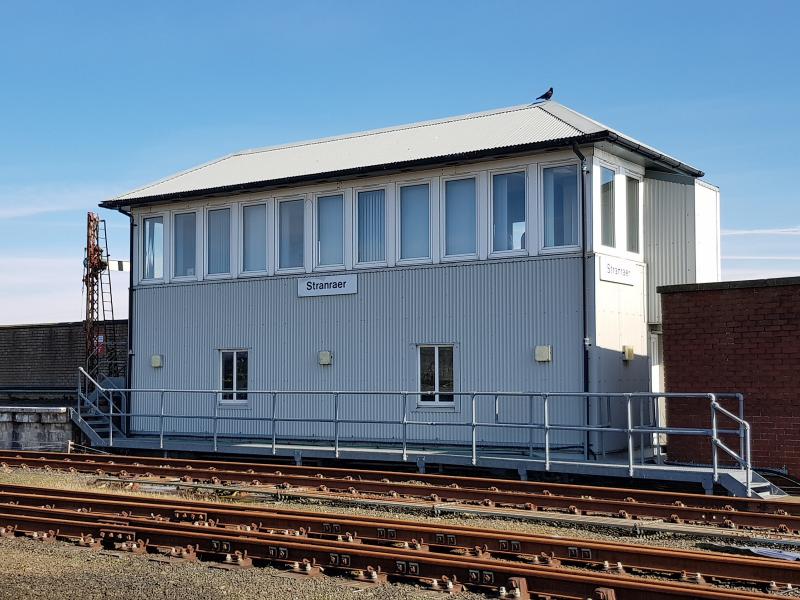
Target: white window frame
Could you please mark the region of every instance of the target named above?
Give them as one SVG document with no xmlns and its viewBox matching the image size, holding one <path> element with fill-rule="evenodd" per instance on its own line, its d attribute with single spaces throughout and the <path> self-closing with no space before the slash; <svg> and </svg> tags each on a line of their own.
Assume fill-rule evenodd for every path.
<svg viewBox="0 0 800 600">
<path fill-rule="evenodd" d="M 203 251 L 203 238 L 201 233 L 203 229 L 203 213 L 202 209 L 175 209 L 170 211 L 170 239 L 171 241 L 169 251 L 170 257 L 169 261 L 171 280 L 176 282 L 185 281 L 196 281 L 202 279 L 203 271 L 200 265 L 200 255 Z M 178 276 L 176 271 L 175 252 L 174 244 L 175 240 L 174 229 L 176 215 L 195 214 L 195 276 Z"/>
<path fill-rule="evenodd" d="M 236 244 L 238 249 L 238 262 L 237 269 L 239 277 L 254 277 L 270 275 L 271 254 L 269 249 L 270 243 L 270 215 L 271 203 L 270 199 L 262 198 L 240 203 L 238 206 L 238 226 L 237 230 L 239 233 Z M 265 245 L 266 261 L 264 270 L 245 271 L 244 266 L 244 212 L 246 207 L 254 206 L 265 205 Z"/>
<path fill-rule="evenodd" d="M 394 213 L 395 227 L 395 253 L 397 265 L 430 264 L 433 262 L 434 246 L 434 229 L 435 223 L 434 190 L 435 192 L 434 182 L 432 178 L 417 179 L 404 181 L 399 181 L 395 183 L 395 209 Z M 429 221 L 428 242 L 428 257 L 424 257 L 404 259 L 401 258 L 402 247 L 401 188 L 416 185 L 428 185 L 429 198 L 428 196 Z"/>
<path fill-rule="evenodd" d="M 432 408 L 446 408 L 454 410 L 458 404 L 456 368 L 456 344 L 452 343 L 420 343 L 415 345 L 416 359 L 416 376 L 417 400 L 416 405 L 417 409 Z M 426 348 L 430 347 L 435 348 L 435 392 L 423 392 L 421 388 L 421 350 L 424 346 Z M 439 389 L 439 348 L 446 347 L 452 349 L 453 363 L 453 392 L 441 392 Z M 438 397 L 442 394 L 449 394 L 453 395 L 453 401 L 441 401 Z M 422 401 L 422 395 L 434 395 L 436 400 L 430 401 Z"/>
<path fill-rule="evenodd" d="M 539 253 L 543 255 L 560 254 L 580 252 L 583 227 L 584 214 L 581 208 L 584 201 L 581 197 L 582 190 L 581 181 L 582 173 L 580 164 L 576 160 L 564 159 L 566 160 L 539 163 L 537 171 L 538 178 L 537 193 L 538 200 L 537 205 L 538 221 Z M 577 213 L 576 217 L 578 221 L 577 244 L 564 246 L 546 246 L 545 215 L 544 169 L 561 166 L 576 166 Z"/>
<path fill-rule="evenodd" d="M 333 189 L 326 191 L 318 191 L 313 194 L 313 214 L 312 225 L 313 263 L 315 272 L 341 271 L 346 269 L 347 257 L 347 199 L 345 190 L 341 189 Z M 320 264 L 320 251 L 318 237 L 319 216 L 318 205 L 318 201 L 320 197 L 328 197 L 330 196 L 341 196 L 342 200 L 342 262 L 338 264 L 324 265 Z"/>
<path fill-rule="evenodd" d="M 386 267 L 390 265 L 388 261 L 390 244 L 389 241 L 389 223 L 392 212 L 390 206 L 390 195 L 389 190 L 390 186 L 389 184 L 358 187 L 354 187 L 352 194 L 353 199 L 352 204 L 353 213 L 352 216 L 352 237 L 353 269 L 364 268 Z M 384 190 L 384 259 L 381 261 L 375 261 L 359 262 L 358 251 L 358 197 L 360 192 L 378 191 L 376 190 Z"/>
<path fill-rule="evenodd" d="M 602 248 L 606 253 L 619 255 L 626 253 L 626 248 L 620 248 L 620 240 L 626 240 L 627 235 L 626 231 L 621 237 L 620 230 L 625 224 L 625 210 L 624 203 L 619 202 L 625 198 L 620 192 L 620 178 L 622 169 L 617 165 L 601 159 L 597 159 L 596 163 L 597 179 L 597 200 L 595 210 L 592 212 L 596 215 L 597 229 L 597 234 L 596 238 L 598 247 Z M 603 220 L 602 217 L 602 167 L 614 172 L 614 224 L 615 246 L 608 246 L 603 244 L 602 235 Z"/>
<path fill-rule="evenodd" d="M 478 260 L 481 249 L 481 238 L 480 234 L 482 214 L 486 212 L 481 210 L 481 171 L 476 171 L 441 178 L 440 189 L 440 262 L 450 262 Z M 470 254 L 448 255 L 446 251 L 446 227 L 447 223 L 446 206 L 446 185 L 448 181 L 454 181 L 468 179 L 475 179 L 475 252 Z"/>
<path fill-rule="evenodd" d="M 643 255 L 643 245 L 644 241 L 643 230 L 643 203 L 644 185 L 643 176 L 639 173 L 623 168 L 620 173 L 625 178 L 624 205 L 624 216 L 623 221 L 625 233 L 625 248 L 617 250 L 623 250 L 625 255 L 636 260 L 641 260 Z M 628 213 L 627 182 L 628 178 L 633 179 L 638 181 L 639 194 L 638 201 L 639 208 L 638 213 L 638 242 L 639 252 L 632 252 L 628 250 Z"/>
<path fill-rule="evenodd" d="M 510 167 L 488 171 L 488 256 L 491 258 L 521 256 L 528 255 L 531 242 L 530 237 L 529 199 L 529 176 L 527 165 L 521 165 L 514 167 Z M 493 179 L 495 175 L 511 174 L 512 173 L 523 173 L 525 180 L 524 186 L 525 194 L 524 202 L 525 218 L 525 245 L 522 249 L 502 250 L 498 251 L 493 248 L 494 238 L 494 190 Z"/>
<path fill-rule="evenodd" d="M 306 208 L 308 203 L 307 195 L 303 194 L 297 194 L 274 199 L 274 262 L 276 274 L 294 274 L 306 272 L 306 266 L 309 262 L 308 250 L 309 244 L 309 229 L 308 216 Z M 280 267 L 280 204 L 291 201 L 302 201 L 303 205 L 303 264 L 297 267 Z"/>
<path fill-rule="evenodd" d="M 238 254 L 237 249 L 238 243 L 237 228 L 237 216 L 238 210 L 236 204 L 221 204 L 206 206 L 203 213 L 203 272 L 206 279 L 214 280 L 219 279 L 230 279 L 238 276 Z M 222 273 L 210 274 L 208 270 L 208 256 L 209 248 L 207 243 L 208 237 L 208 226 L 209 220 L 208 213 L 213 210 L 229 209 L 229 222 L 229 273 Z"/>
<path fill-rule="evenodd" d="M 138 224 L 139 232 L 138 238 L 139 246 L 137 249 L 137 261 L 140 263 L 137 270 L 138 282 L 143 285 L 163 284 L 170 282 L 170 274 L 172 246 L 172 242 L 171 229 L 172 225 L 169 211 L 161 211 L 163 212 L 145 213 L 140 215 Z M 159 278 L 145 278 L 144 274 L 145 264 L 144 256 L 145 246 L 145 220 L 158 217 L 162 218 L 163 229 L 162 270 L 163 275 Z"/>
<path fill-rule="evenodd" d="M 253 351 L 249 348 L 218 348 L 218 361 L 219 365 L 218 370 L 219 392 L 217 395 L 217 402 L 219 406 L 229 408 L 249 408 L 250 404 L 250 357 Z M 240 391 L 236 390 L 236 357 L 234 354 L 233 367 L 234 367 L 233 380 L 234 390 L 228 391 L 223 390 L 223 353 L 232 351 L 233 353 L 244 352 L 248 352 L 248 390 Z M 223 399 L 224 394 L 230 393 L 234 395 L 234 399 Z M 240 393 L 247 393 L 247 399 L 240 399 L 236 397 Z"/>
</svg>

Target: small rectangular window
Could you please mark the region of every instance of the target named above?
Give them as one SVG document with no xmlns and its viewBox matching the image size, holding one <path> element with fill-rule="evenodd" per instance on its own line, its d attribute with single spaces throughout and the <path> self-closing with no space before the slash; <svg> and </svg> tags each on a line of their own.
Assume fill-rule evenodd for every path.
<svg viewBox="0 0 800 600">
<path fill-rule="evenodd" d="M 467 179 L 451 180 L 445 182 L 445 252 L 446 256 L 471 255 L 476 254 L 476 178 Z"/>
<path fill-rule="evenodd" d="M 242 402 L 247 400 L 248 380 L 248 352 L 240 350 L 234 351 L 224 350 L 220 352 L 221 364 L 221 389 L 223 392 L 221 395 L 221 401 Z"/>
<path fill-rule="evenodd" d="M 317 234 L 318 262 L 319 266 L 343 265 L 344 261 L 343 255 L 344 233 L 343 202 L 343 195 L 333 195 L 317 197 Z"/>
<path fill-rule="evenodd" d="M 194 277 L 196 274 L 196 213 L 185 213 L 183 214 L 175 214 L 173 220 L 174 260 L 175 277 Z"/>
<path fill-rule="evenodd" d="M 640 182 L 636 178 L 627 177 L 626 201 L 627 237 L 627 251 L 637 253 L 639 252 L 639 222 L 640 200 L 639 196 Z"/>
<path fill-rule="evenodd" d="M 544 213 L 544 247 L 575 246 L 579 244 L 579 215 L 577 183 L 577 165 L 569 165 L 543 169 Z"/>
<path fill-rule="evenodd" d="M 492 199 L 493 251 L 498 252 L 516 250 L 521 250 L 525 248 L 526 228 L 526 189 L 525 191 L 526 177 L 524 172 L 517 172 L 493 175 Z"/>
<path fill-rule="evenodd" d="M 615 241 L 615 172 L 609 168 L 601 167 L 601 241 L 602 245 L 612 248 L 616 246 Z"/>
<path fill-rule="evenodd" d="M 163 216 L 146 218 L 143 221 L 143 247 L 142 251 L 143 267 L 142 273 L 143 279 L 163 279 L 164 231 Z"/>
<path fill-rule="evenodd" d="M 244 205 L 242 213 L 242 249 L 243 255 L 242 260 L 243 272 L 254 272 L 265 271 L 267 267 L 266 211 L 266 204 Z"/>
<path fill-rule="evenodd" d="M 419 346 L 419 376 L 420 402 L 429 403 L 454 403 L 454 395 L 453 346 Z"/>
<path fill-rule="evenodd" d="M 385 261 L 385 192 L 383 189 L 358 192 L 357 199 L 357 258 L 359 263 L 380 262 Z"/>
<path fill-rule="evenodd" d="M 428 184 L 400 186 L 400 260 L 430 258 L 430 193 Z"/>
<path fill-rule="evenodd" d="M 289 201 L 279 202 L 279 267 L 283 269 L 294 268 L 302 268 L 304 264 L 304 200 L 300 199 Z"/>
<path fill-rule="evenodd" d="M 207 241 L 208 247 L 208 273 L 209 275 L 230 273 L 230 208 L 208 210 L 208 220 L 207 229 L 208 237 Z"/>
</svg>

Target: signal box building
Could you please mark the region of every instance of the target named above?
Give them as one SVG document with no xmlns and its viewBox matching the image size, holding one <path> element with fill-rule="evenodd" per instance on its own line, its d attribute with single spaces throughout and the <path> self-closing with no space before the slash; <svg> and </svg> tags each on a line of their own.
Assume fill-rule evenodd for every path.
<svg viewBox="0 0 800 600">
<path fill-rule="evenodd" d="M 161 448 L 193 448 L 214 438 L 214 448 L 251 453 L 266 439 L 278 454 L 326 455 L 334 441 L 377 448 L 402 444 L 429 451 L 469 445 L 473 435 L 494 448 L 540 452 L 545 432 L 488 426 L 475 433 L 469 420 L 502 424 L 539 423 L 543 418 L 542 398 L 523 397 L 526 392 L 639 392 L 660 389 L 660 311 L 655 286 L 719 280 L 719 190 L 701 180 L 702 171 L 551 100 L 505 109 L 236 153 L 169 177 L 101 204 L 130 216 L 133 253 L 129 382 L 124 444 L 151 444 L 162 433 Z M 601 427 L 624 421 L 624 408 L 597 398 L 552 398 L 547 419 L 552 424 Z M 552 430 L 547 441 L 553 452 L 591 458 L 623 448 L 624 436 L 574 430 Z M 486 393 L 473 403 L 471 392 Z"/>
</svg>

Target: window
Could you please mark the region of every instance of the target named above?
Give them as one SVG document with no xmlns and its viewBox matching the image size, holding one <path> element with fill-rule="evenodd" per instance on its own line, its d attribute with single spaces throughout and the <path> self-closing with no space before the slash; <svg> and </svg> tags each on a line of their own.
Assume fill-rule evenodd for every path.
<svg viewBox="0 0 800 600">
<path fill-rule="evenodd" d="M 279 268 L 283 269 L 300 268 L 304 267 L 304 199 L 279 202 Z"/>
<path fill-rule="evenodd" d="M 640 184 L 639 180 L 631 177 L 627 177 L 626 201 L 627 237 L 627 251 L 635 253 L 639 253 L 639 220 L 640 200 L 639 196 Z"/>
<path fill-rule="evenodd" d="M 210 275 L 230 273 L 230 208 L 208 210 L 208 220 L 207 228 L 208 238 L 208 274 Z"/>
<path fill-rule="evenodd" d="M 547 168 L 543 169 L 544 219 L 544 247 L 577 246 L 579 233 L 579 215 L 577 183 L 577 165 L 572 165 Z"/>
<path fill-rule="evenodd" d="M 453 403 L 454 399 L 453 352 L 453 346 L 419 346 L 420 402 L 431 403 Z"/>
<path fill-rule="evenodd" d="M 330 195 L 317 197 L 317 239 L 318 261 L 319 266 L 344 265 L 343 253 L 344 243 L 343 195 Z"/>
<path fill-rule="evenodd" d="M 608 247 L 615 247 L 615 185 L 614 181 L 615 175 L 615 171 L 601 166 L 601 244 Z"/>
<path fill-rule="evenodd" d="M 250 272 L 267 271 L 266 209 L 266 204 L 245 205 L 242 210 L 242 267 L 244 272 Z"/>
<path fill-rule="evenodd" d="M 221 395 L 221 401 L 240 402 L 247 401 L 248 377 L 248 352 L 243 350 L 230 351 L 224 350 L 220 352 L 221 362 L 221 389 L 223 392 Z"/>
<path fill-rule="evenodd" d="M 385 260 L 385 190 L 364 191 L 358 192 L 357 199 L 357 259 L 359 263 L 381 262 Z"/>
<path fill-rule="evenodd" d="M 175 214 L 173 220 L 174 256 L 174 277 L 194 277 L 196 274 L 196 213 L 185 213 L 183 214 Z"/>
<path fill-rule="evenodd" d="M 476 253 L 476 182 L 474 178 L 445 181 L 445 252 L 446 256 L 465 255 L 472 255 Z"/>
<path fill-rule="evenodd" d="M 400 260 L 408 260 L 430 258 L 430 231 L 429 184 L 424 184 L 400 186 Z"/>
<path fill-rule="evenodd" d="M 159 217 L 144 218 L 143 223 L 144 230 L 143 233 L 143 268 L 142 275 L 143 279 L 163 279 L 164 228 L 163 217 Z"/>
<path fill-rule="evenodd" d="M 517 250 L 525 249 L 526 233 L 526 209 L 525 205 L 526 195 L 525 187 L 526 183 L 526 177 L 524 172 L 514 172 L 516 173 L 495 174 L 492 179 L 492 202 L 493 250 L 497 252 Z"/>
</svg>

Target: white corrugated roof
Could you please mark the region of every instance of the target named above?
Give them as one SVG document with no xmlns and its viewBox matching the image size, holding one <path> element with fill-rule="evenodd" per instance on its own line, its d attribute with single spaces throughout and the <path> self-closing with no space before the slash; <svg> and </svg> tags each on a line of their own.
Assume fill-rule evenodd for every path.
<svg viewBox="0 0 800 600">
<path fill-rule="evenodd" d="M 607 127 L 553 101 L 527 105 L 316 140 L 238 152 L 148 185 L 113 199 L 110 203 L 120 204 L 127 200 L 135 201 L 147 198 L 206 191 L 221 188 L 317 175 L 428 159 L 445 158 L 452 155 L 567 139 L 611 130 Z"/>
</svg>

